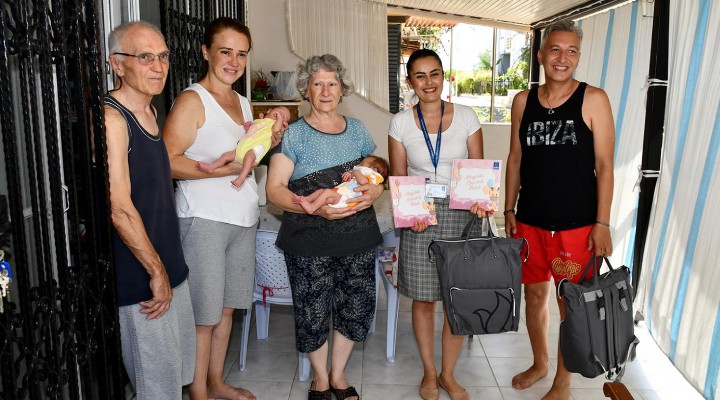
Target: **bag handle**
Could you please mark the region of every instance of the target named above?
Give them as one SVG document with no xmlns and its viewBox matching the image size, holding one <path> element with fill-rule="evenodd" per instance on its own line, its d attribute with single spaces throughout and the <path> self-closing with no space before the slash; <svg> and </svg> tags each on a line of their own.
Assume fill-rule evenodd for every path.
<svg viewBox="0 0 720 400">
<path fill-rule="evenodd" d="M 582 273 L 579 283 L 580 284 L 584 283 L 588 272 L 590 267 L 594 266 L 593 276 L 593 280 L 594 286 L 597 286 L 598 284 L 599 271 L 602 265 L 603 261 L 606 263 L 610 271 L 615 270 L 607 257 L 602 257 L 592 256 Z M 598 263 L 598 259 L 600 262 Z"/>
<path fill-rule="evenodd" d="M 486 213 L 486 216 L 481 218 L 476 215 L 472 215 L 471 219 L 466 225 L 461 235 L 461 238 L 468 240 L 473 227 L 477 221 L 482 221 L 483 219 L 487 222 L 488 226 L 488 234 L 485 236 L 481 235 L 480 237 L 484 237 L 491 238 L 498 237 L 492 232 L 492 228 L 490 224 L 490 215 Z"/>
</svg>

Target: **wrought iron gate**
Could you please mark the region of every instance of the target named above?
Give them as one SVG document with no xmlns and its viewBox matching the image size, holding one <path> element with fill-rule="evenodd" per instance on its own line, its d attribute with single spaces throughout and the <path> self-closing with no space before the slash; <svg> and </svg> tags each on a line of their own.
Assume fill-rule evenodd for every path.
<svg viewBox="0 0 720 400">
<path fill-rule="evenodd" d="M 121 360 L 107 195 L 107 175 L 101 97 L 105 90 L 99 0 L 1 0 L 0 5 L 0 129 L 2 133 L 0 158 L 0 195 L 0 246 L 14 270 L 14 279 L 0 319 L 0 399 L 123 399 L 126 381 Z M 221 15 L 244 19 L 245 0 L 161 0 L 162 28 L 172 51 L 178 55 L 173 64 L 166 94 L 169 101 L 198 76 L 201 59 L 200 39 L 207 21 Z"/>
<path fill-rule="evenodd" d="M 10 221 L 0 221 L 0 238 L 10 238 L 1 244 L 9 254 L 15 277 L 0 320 L 0 399 L 121 399 L 123 390 L 122 364 L 119 353 L 119 339 L 107 207 L 101 98 L 104 88 L 98 4 L 97 0 L 3 0 L 0 4 L 0 127 L 2 131 L 2 148 Z M 97 155 L 98 165 L 93 167 L 93 151 Z"/>
<path fill-rule="evenodd" d="M 121 363 L 107 193 L 107 165 L 102 120 L 101 94 L 105 92 L 99 0 L 3 0 L 0 4 L 0 128 L 2 135 L 0 181 L 6 188 L 0 188 L 0 246 L 14 270 L 14 279 L 0 319 L 0 399 L 123 399 L 126 380 Z M 207 22 L 220 15 L 244 19 L 245 1 L 161 0 L 162 25 L 169 45 L 178 57 L 173 64 L 166 94 L 169 100 L 196 78 L 200 61 L 200 38 Z"/>
</svg>

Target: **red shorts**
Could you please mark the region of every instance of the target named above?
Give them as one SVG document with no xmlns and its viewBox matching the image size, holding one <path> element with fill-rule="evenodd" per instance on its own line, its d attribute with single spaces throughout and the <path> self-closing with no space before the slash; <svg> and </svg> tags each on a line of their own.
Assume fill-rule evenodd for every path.
<svg viewBox="0 0 720 400">
<path fill-rule="evenodd" d="M 522 284 L 529 284 L 547 282 L 553 277 L 556 285 L 564 278 L 576 283 L 580 281 L 582 272 L 590 259 L 594 256 L 594 252 L 588 250 L 588 238 L 593 225 L 562 231 L 550 231 L 518 222 L 516 237 L 525 238 L 528 242 L 530 250 L 528 259 L 523 263 L 522 274 Z M 593 270 L 589 269 L 587 277 L 592 277 Z"/>
</svg>

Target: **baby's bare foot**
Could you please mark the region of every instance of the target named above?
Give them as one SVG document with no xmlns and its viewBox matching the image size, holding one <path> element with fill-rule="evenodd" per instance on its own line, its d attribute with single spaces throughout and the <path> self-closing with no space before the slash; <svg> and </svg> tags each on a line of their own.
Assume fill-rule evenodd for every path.
<svg viewBox="0 0 720 400">
<path fill-rule="evenodd" d="M 197 161 L 195 165 L 196 169 L 209 174 L 214 172 L 214 168 L 213 168 L 208 164 L 203 162 Z"/>
<path fill-rule="evenodd" d="M 293 203 L 298 204 L 301 206 L 306 213 L 310 214 L 314 213 L 315 210 L 313 209 L 312 205 L 305 197 L 296 195 L 293 195 Z"/>
<path fill-rule="evenodd" d="M 243 176 L 239 176 L 232 181 L 231 180 L 232 185 L 238 188 L 240 188 L 244 183 L 247 177 L 248 176 L 241 177 Z"/>
</svg>

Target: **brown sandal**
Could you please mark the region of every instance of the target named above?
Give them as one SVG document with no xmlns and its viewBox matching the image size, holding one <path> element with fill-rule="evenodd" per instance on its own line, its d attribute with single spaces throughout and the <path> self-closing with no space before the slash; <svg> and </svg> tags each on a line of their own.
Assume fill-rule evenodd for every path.
<svg viewBox="0 0 720 400">
<path fill-rule="evenodd" d="M 308 400 L 332 400 L 331 391 L 332 390 L 328 389 L 323 391 L 314 390 L 310 389 L 308 393 Z"/>
<path fill-rule="evenodd" d="M 332 386 L 331 385 L 330 392 L 331 390 L 334 394 L 337 400 L 343 400 L 350 397 L 356 397 L 360 400 L 360 396 L 357 391 L 353 386 L 349 386 L 348 388 L 344 389 L 340 389 L 332 388 Z"/>
</svg>

